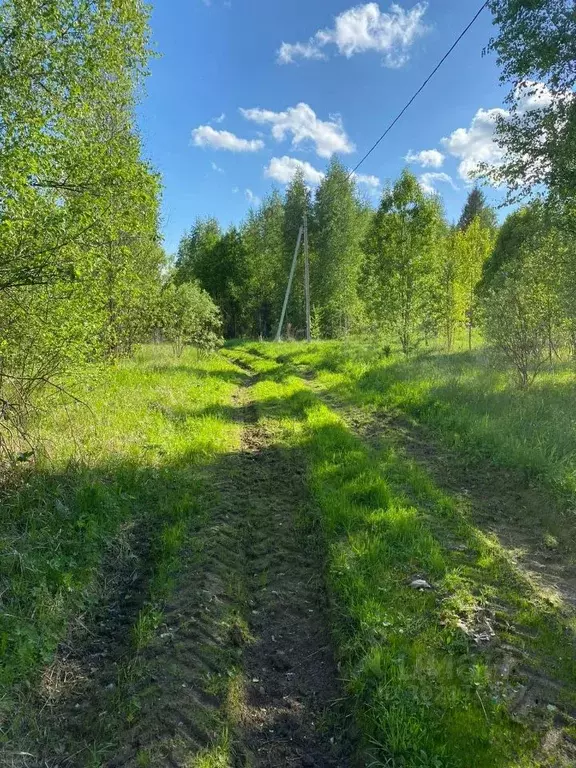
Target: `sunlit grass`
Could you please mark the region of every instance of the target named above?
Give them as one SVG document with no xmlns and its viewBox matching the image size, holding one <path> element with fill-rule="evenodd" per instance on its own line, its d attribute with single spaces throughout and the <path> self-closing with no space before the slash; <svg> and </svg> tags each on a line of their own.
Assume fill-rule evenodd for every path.
<svg viewBox="0 0 576 768">
<path fill-rule="evenodd" d="M 375 766 L 402 765 L 408 768 L 523 768 L 555 764 L 542 762 L 537 728 L 510 715 L 509 702 L 514 697 L 518 678 L 501 678 L 487 643 L 485 651 L 471 638 L 483 629 L 482 616 L 494 604 L 506 605 L 506 621 L 525 630 L 521 637 L 511 634 L 506 640 L 534 660 L 535 668 L 565 682 L 569 707 L 575 706 L 574 621 L 519 569 L 504 548 L 473 525 L 458 500 L 441 491 L 426 472 L 385 443 L 381 450 L 370 449 L 351 433 L 337 413 L 321 403 L 303 381 L 292 374 L 291 363 L 303 359 L 314 366 L 314 356 L 328 354 L 333 345 L 305 345 L 246 345 L 241 351 L 244 362 L 266 372 L 253 389 L 261 415 L 280 440 L 307 455 L 309 483 L 317 503 L 326 548 L 327 577 L 333 599 L 334 634 L 351 709 Z M 421 591 L 409 587 L 416 577 L 427 579 L 434 589 Z M 356 384 L 347 374 L 320 370 L 320 376 L 340 376 L 349 389 Z M 263 365 L 259 354 L 281 355 L 275 366 Z"/>
<path fill-rule="evenodd" d="M 299 343 L 277 344 L 252 344 L 247 347 L 267 357 L 278 357 L 290 364 L 306 366 L 315 371 L 319 383 L 325 388 L 357 405 L 402 412 L 429 426 L 444 443 L 472 459 L 484 459 L 502 466 L 519 470 L 549 487 L 570 507 L 575 505 L 568 499 L 576 493 L 576 366 L 569 362 L 557 362 L 551 369 L 544 371 L 527 392 L 518 390 L 511 372 L 496 365 L 485 348 L 448 354 L 427 352 L 407 358 L 397 352 L 386 358 L 379 345 L 354 342 L 316 342 L 309 345 Z"/>
<path fill-rule="evenodd" d="M 143 606 L 132 631 L 135 649 L 143 647 L 160 622 L 162 602 L 169 593 L 188 525 L 200 514 L 197 503 L 203 484 L 203 468 L 218 456 L 239 446 L 239 426 L 218 415 L 218 408 L 227 405 L 238 381 L 236 369 L 219 356 L 199 360 L 191 350 L 177 360 L 166 347 L 141 348 L 135 358 L 104 372 L 79 394 L 84 403 L 50 408 L 34 426 L 39 448 L 35 464 L 14 487 L 3 492 L 0 571 L 4 612 L 0 618 L 1 686 L 5 692 L 33 679 L 39 666 L 49 664 L 71 618 L 89 608 L 106 588 L 107 574 L 100 571 L 105 556 L 117 567 L 125 560 L 147 557 L 147 594 L 142 595 Z M 137 542 L 131 542 L 131 530 L 139 529 Z M 146 552 L 132 550 L 145 542 Z"/>
</svg>

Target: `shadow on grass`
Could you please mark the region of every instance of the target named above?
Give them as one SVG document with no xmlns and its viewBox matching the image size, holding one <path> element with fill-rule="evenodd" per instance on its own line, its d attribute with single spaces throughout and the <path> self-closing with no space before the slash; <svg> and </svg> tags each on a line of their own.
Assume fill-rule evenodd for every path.
<svg viewBox="0 0 576 768">
<path fill-rule="evenodd" d="M 542 605 L 506 560 L 495 554 L 437 493 L 437 489 L 408 474 L 404 481 L 416 488 L 416 505 L 405 504 L 388 480 L 400 467 L 380 466 L 342 423 L 309 424 L 302 440 L 292 448 L 258 445 L 205 462 L 205 455 L 187 451 L 173 461 L 150 455 L 150 464 L 125 462 L 88 469 L 70 467 L 66 473 L 39 475 L 15 497 L 7 497 L 9 546 L 16 554 L 0 562 L 6 612 L 1 636 L 6 664 L 3 681 L 17 692 L 18 684 L 35 677 L 34 694 L 21 695 L 25 705 L 4 736 L 7 753 L 24 752 L 20 766 L 176 765 L 220 750 L 226 760 L 245 758 L 272 742 L 271 766 L 288 764 L 285 744 L 291 741 L 320 762 L 324 742 L 298 741 L 319 717 L 318 702 L 306 693 L 287 711 L 285 674 L 275 691 L 249 687 L 246 705 L 267 710 L 264 732 L 257 718 L 241 722 L 231 709 L 231 686 L 247 662 L 253 675 L 262 661 L 258 649 L 270 628 L 268 621 L 254 619 L 250 597 L 255 577 L 278 580 L 260 594 L 268 612 L 276 612 L 305 638 L 308 629 L 312 644 L 324 643 L 320 605 L 302 611 L 302 589 L 320 570 L 320 553 L 280 525 L 298 501 L 290 483 L 306 456 L 309 479 L 320 508 L 306 507 L 306 514 L 317 519 L 323 531 L 335 620 L 349 703 L 378 761 L 403 760 L 407 767 L 433 763 L 438 757 L 470 766 L 504 768 L 533 737 L 508 717 L 484 671 L 494 646 L 480 647 L 456 625 L 461 604 L 474 604 L 486 584 L 496 595 L 504 587 L 518 597 L 524 627 L 549 627 L 553 641 L 521 640 L 544 670 L 560 634 L 566 647 L 564 674 L 568 676 L 573 640 L 556 608 Z M 207 408 L 205 414 L 255 426 L 257 412 L 272 420 L 304 421 L 317 400 L 304 390 L 288 398 L 272 397 L 247 406 Z M 332 693 L 333 680 L 319 680 L 315 650 L 303 654 L 299 684 Z M 406 585 L 417 572 L 441 583 L 440 592 L 418 593 Z M 247 620 L 254 639 L 247 651 L 237 635 Z M 444 547 L 456 537 L 465 542 L 466 551 Z M 454 600 L 452 622 L 446 622 L 446 604 Z M 61 639 L 70 620 L 74 629 L 65 641 Z M 309 609 L 318 623 L 306 623 Z M 465 762 L 472 747 L 475 761 Z M 288 585 L 286 597 L 274 599 Z"/>
<path fill-rule="evenodd" d="M 254 606 L 248 604 L 249 583 L 262 553 L 253 552 L 253 540 L 263 542 L 250 515 L 263 488 L 267 501 L 261 505 L 263 524 L 269 524 L 281 482 L 303 483 L 301 471 L 286 471 L 302 458 L 286 450 L 281 458 L 276 448 L 251 448 L 225 454 L 207 462 L 203 452 L 188 449 L 174 460 L 152 449 L 143 461 L 118 461 L 90 468 L 72 465 L 62 473 L 35 472 L 16 494 L 6 495 L 5 550 L 0 561 L 0 585 L 4 610 L 0 631 L 3 656 L 2 689 L 12 691 L 11 702 L 5 699 L 0 760 L 16 766 L 158 765 L 180 763 L 228 750 L 240 755 L 263 737 L 259 726 L 235 730 L 230 745 L 228 730 L 238 724 L 229 719 L 230 687 L 242 669 L 244 649 L 237 634 Z M 263 544 L 271 549 L 265 574 L 290 569 L 283 582 L 297 581 L 292 601 L 283 606 L 296 631 L 302 606 L 296 602 L 301 584 L 322 591 L 293 554 L 288 564 L 276 545 L 284 534 L 281 528 Z M 268 715 L 267 741 L 275 724 L 294 733 L 307 731 L 320 715 L 312 695 L 291 712 L 278 704 Z M 206 415 L 248 425 L 256 424 L 254 406 L 206 408 Z M 280 401 L 267 403 L 280 419 L 299 410 Z M 318 572 L 316 556 L 304 545 L 309 561 L 304 568 Z M 167 408 L 164 417 L 182 422 L 188 415 Z M 304 628 L 300 633 L 305 642 L 317 642 L 319 635 Z M 297 495 L 284 493 L 284 505 L 297 505 Z M 266 468 L 261 478 L 254 477 L 256 463 Z M 291 547 L 298 548 L 297 537 L 291 536 Z M 316 656 L 309 648 L 302 655 Z"/>
<path fill-rule="evenodd" d="M 215 368 L 205 371 L 192 364 L 187 364 L 175 365 L 168 363 L 164 364 L 160 363 L 153 363 L 146 370 L 152 373 L 158 373 L 169 378 L 172 376 L 177 376 L 183 373 L 192 375 L 196 378 L 205 379 L 216 377 L 230 383 L 237 384 L 241 381 L 242 374 L 224 368 L 220 369 Z"/>
</svg>

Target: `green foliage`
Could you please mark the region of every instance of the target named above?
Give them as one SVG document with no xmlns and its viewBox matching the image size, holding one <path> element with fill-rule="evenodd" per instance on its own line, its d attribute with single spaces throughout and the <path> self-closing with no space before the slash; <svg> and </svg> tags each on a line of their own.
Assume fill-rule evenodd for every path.
<svg viewBox="0 0 576 768">
<path fill-rule="evenodd" d="M 281 307 L 298 237 L 298 233 L 303 222 L 303 218 L 306 213 L 311 225 L 312 217 L 311 196 L 308 188 L 305 183 L 303 172 L 298 169 L 286 190 L 284 203 L 285 213 L 283 231 L 284 257 L 279 290 Z M 294 280 L 292 293 L 288 304 L 286 316 L 286 329 L 290 328 L 291 333 L 301 332 L 305 327 L 304 278 L 304 267 L 302 257 L 297 264 Z M 316 271 L 312 267 L 312 274 Z M 313 303 L 317 303 L 315 297 Z"/>
<path fill-rule="evenodd" d="M 537 285 L 525 277 L 521 278 L 508 277 L 487 298 L 484 305 L 485 321 L 484 325 L 487 341 L 508 360 L 516 371 L 522 388 L 527 388 L 532 382 L 545 361 L 546 339 L 546 325 L 542 306 L 537 293 Z"/>
<path fill-rule="evenodd" d="M 540 334 L 544 337 L 549 362 L 568 345 L 572 346 L 574 323 L 574 267 L 575 249 L 564 223 L 559 225 L 548 206 L 535 202 L 510 215 L 502 227 L 493 252 L 484 267 L 483 275 L 476 292 L 485 299 L 486 306 L 492 308 L 487 314 L 493 313 L 497 300 L 496 295 L 502 291 L 515 294 L 507 310 L 505 302 L 500 305 L 501 319 L 506 318 L 510 331 L 517 326 L 519 315 L 527 317 L 524 326 L 531 340 L 523 341 L 533 350 L 534 360 L 530 367 L 537 371 L 541 366 L 536 360 L 542 355 Z M 529 379 L 525 362 L 520 379 L 525 387 Z M 495 338 L 491 330 L 490 337 Z"/>
<path fill-rule="evenodd" d="M 219 242 L 222 236 L 218 222 L 211 217 L 204 220 L 197 219 L 190 232 L 183 237 L 179 246 L 175 267 L 174 281 L 178 284 L 196 279 L 202 282 L 209 279 L 214 266 L 213 259 L 213 250 Z"/>
<path fill-rule="evenodd" d="M 489 5 L 499 32 L 491 41 L 489 48 L 496 53 L 501 70 L 501 81 L 512 88 L 508 97 L 511 116 L 498 122 L 496 140 L 505 152 L 505 162 L 500 166 L 486 170 L 493 180 L 507 184 L 512 199 L 547 190 L 555 203 L 575 202 L 576 176 L 573 160 L 576 150 L 576 101 L 573 94 L 576 77 L 576 71 L 573 65 L 576 55 L 576 18 L 571 0 L 490 0 Z"/>
<path fill-rule="evenodd" d="M 0 209 L 0 247 L 3 253 L 0 274 L 0 433 L 5 436 L 23 428 L 34 394 L 51 381 L 80 368 L 89 360 L 126 353 L 145 331 L 149 302 L 158 286 L 162 254 L 158 244 L 158 179 L 141 157 L 140 143 L 134 124 L 134 104 L 148 63 L 148 11 L 139 1 L 80 3 L 75 0 L 55 0 L 51 2 L 6 0 L 0 7 L 0 38 L 3 42 L 0 57 Z"/>
<path fill-rule="evenodd" d="M 460 319 L 467 325 L 469 350 L 472 346 L 472 331 L 477 322 L 476 314 L 477 306 L 477 295 L 476 288 L 481 278 L 484 265 L 492 252 L 494 239 L 492 229 L 485 225 L 481 216 L 476 216 L 465 231 L 455 233 L 454 244 L 458 258 L 457 279 L 457 286 L 461 311 L 464 315 Z"/>
<path fill-rule="evenodd" d="M 282 303 L 285 277 L 284 270 L 285 204 L 278 192 L 273 192 L 256 211 L 251 210 L 242 229 L 242 237 L 246 252 L 246 285 L 243 300 L 243 309 L 245 330 L 248 334 L 265 338 L 271 336 L 276 328 Z"/>
<path fill-rule="evenodd" d="M 246 248 L 241 232 L 233 227 L 223 235 L 220 235 L 217 223 L 211 219 L 204 221 L 197 221 L 190 235 L 185 236 L 181 244 L 176 269 L 175 280 L 178 285 L 190 280 L 196 280 L 218 306 L 222 315 L 226 337 L 234 337 L 241 334 L 247 281 L 246 258 Z"/>
<path fill-rule="evenodd" d="M 313 247 L 315 255 L 312 265 L 312 279 L 313 303 L 321 307 L 322 336 L 330 338 L 343 336 L 358 327 L 361 319 L 361 309 L 358 294 L 358 284 L 362 259 L 360 243 L 364 234 L 363 219 L 360 215 L 360 206 L 355 194 L 355 185 L 348 172 L 338 160 L 333 159 L 324 178 L 317 189 L 314 207 Z"/>
<path fill-rule="evenodd" d="M 177 356 L 181 356 L 186 345 L 192 346 L 200 353 L 214 352 L 224 342 L 220 335 L 222 324 L 219 310 L 206 291 L 200 288 L 197 283 L 187 282 L 180 285 L 169 283 L 163 291 L 161 297 L 160 327 L 165 339 L 171 343 Z"/>
<path fill-rule="evenodd" d="M 529 251 L 542 226 L 542 209 L 536 202 L 512 212 L 499 229 L 494 248 L 488 259 L 484 263 L 482 275 L 478 285 L 477 290 L 480 295 L 485 294 L 492 288 L 499 276 L 515 271 L 516 263 L 521 259 L 523 254 Z"/>
<path fill-rule="evenodd" d="M 419 344 L 436 312 L 435 288 L 438 269 L 438 246 L 444 231 L 442 212 L 438 200 L 424 195 L 414 175 L 405 170 L 394 186 L 385 192 L 364 244 L 366 256 L 365 277 L 365 296 L 368 314 L 398 339 L 404 352 L 408 353 Z"/>
</svg>

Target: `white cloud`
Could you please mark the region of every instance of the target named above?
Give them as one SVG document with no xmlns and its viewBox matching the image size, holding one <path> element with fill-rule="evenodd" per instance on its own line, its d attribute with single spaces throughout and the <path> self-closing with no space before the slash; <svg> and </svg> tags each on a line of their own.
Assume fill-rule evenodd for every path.
<svg viewBox="0 0 576 768">
<path fill-rule="evenodd" d="M 212 169 L 216 172 L 222 174 L 226 173 L 223 171 L 225 170 L 220 167 L 214 162 L 212 162 L 211 165 Z"/>
<path fill-rule="evenodd" d="M 233 189 L 232 187 L 232 192 L 233 194 L 237 194 L 239 193 L 239 189 L 238 187 L 234 187 Z"/>
<path fill-rule="evenodd" d="M 497 122 L 501 119 L 507 120 L 510 116 L 510 111 L 500 108 L 485 109 L 480 108 L 473 117 L 469 128 L 459 128 L 447 137 L 443 138 L 441 142 L 449 153 L 460 160 L 458 171 L 461 178 L 467 181 L 472 181 L 480 163 L 496 166 L 504 162 L 504 152 L 496 143 L 495 138 Z M 544 84 L 531 81 L 527 81 L 524 85 L 517 88 L 515 95 L 516 99 L 515 108 L 516 113 L 520 114 L 548 107 L 554 103 L 555 97 Z"/>
<path fill-rule="evenodd" d="M 518 85 L 515 91 L 515 97 L 517 101 L 517 107 L 518 111 L 523 112 L 549 107 L 554 101 L 554 96 L 550 90 L 542 83 L 527 80 L 524 84 Z"/>
<path fill-rule="evenodd" d="M 328 57 L 318 46 L 313 40 L 306 43 L 298 43 L 292 44 L 283 42 L 278 52 L 278 62 L 284 64 L 292 63 L 298 59 L 326 60 Z"/>
<path fill-rule="evenodd" d="M 321 183 L 325 176 L 323 172 L 317 169 L 309 163 L 289 156 L 274 157 L 264 169 L 264 175 L 283 184 L 287 184 L 291 182 L 297 170 L 302 170 L 306 182 L 312 186 L 315 186 Z M 362 184 L 374 190 L 380 186 L 380 179 L 374 175 L 360 174 L 353 173 L 354 180 L 358 184 Z"/>
<path fill-rule="evenodd" d="M 428 194 L 434 194 L 436 190 L 434 185 L 438 183 L 448 183 L 454 190 L 458 189 L 450 175 L 443 172 L 427 172 L 419 176 L 418 180 L 423 191 Z"/>
<path fill-rule="evenodd" d="M 350 153 L 354 151 L 355 147 L 348 137 L 338 116 L 331 116 L 329 121 L 323 121 L 319 119 L 314 111 L 308 104 L 301 103 L 282 112 L 278 112 L 257 108 L 240 110 L 243 116 L 247 119 L 260 124 L 272 124 L 272 135 L 278 141 L 284 140 L 288 135 L 292 135 L 292 146 L 297 147 L 305 142 L 310 141 L 314 144 L 317 154 L 321 157 L 328 158 L 334 153 Z"/>
<path fill-rule="evenodd" d="M 225 120 L 226 116 L 227 115 L 223 112 L 217 117 L 213 118 L 211 122 L 220 124 L 221 123 Z"/>
<path fill-rule="evenodd" d="M 264 176 L 275 180 L 282 184 L 289 184 L 298 170 L 303 171 L 305 181 L 311 185 L 318 185 L 324 177 L 324 173 L 316 169 L 308 162 L 287 156 L 272 158 L 269 164 L 264 170 Z"/>
<path fill-rule="evenodd" d="M 358 174 L 354 173 L 353 177 L 356 183 L 365 185 L 375 190 L 380 186 L 380 179 L 374 175 Z"/>
<path fill-rule="evenodd" d="M 472 180 L 479 164 L 484 162 L 493 165 L 497 165 L 503 161 L 503 153 L 500 147 L 494 141 L 495 132 L 498 119 L 508 117 L 509 111 L 499 108 L 495 108 L 487 110 L 481 108 L 477 111 L 472 120 L 469 128 L 458 128 L 450 136 L 443 138 L 441 142 L 449 153 L 460 160 L 458 171 L 461 178 L 467 181 Z"/>
<path fill-rule="evenodd" d="M 339 53 L 349 58 L 354 55 L 368 51 L 374 51 L 383 54 L 383 62 L 386 66 L 394 68 L 402 66 L 408 60 L 408 51 L 417 38 L 426 33 L 427 29 L 422 20 L 427 8 L 427 2 L 419 2 L 411 9 L 407 11 L 394 2 L 388 12 L 381 11 L 376 1 L 365 4 L 356 6 L 342 13 L 335 18 L 334 27 L 320 30 L 313 35 L 308 42 L 291 44 L 284 42 L 278 52 L 278 63 L 292 63 L 299 58 L 312 59 L 327 58 L 322 49 L 329 44 L 335 45 Z"/>
<path fill-rule="evenodd" d="M 439 151 L 435 149 L 428 150 L 425 150 L 415 153 L 410 149 L 404 159 L 408 162 L 413 162 L 419 164 L 423 167 L 427 167 L 440 168 L 444 162 L 445 156 Z"/>
<path fill-rule="evenodd" d="M 204 125 L 197 128 L 192 131 L 192 142 L 195 146 L 204 147 L 209 147 L 219 150 L 225 150 L 235 152 L 254 152 L 264 148 L 264 142 L 260 140 L 248 140 L 238 137 L 231 132 L 216 130 L 208 125 Z"/>
<path fill-rule="evenodd" d="M 255 206 L 259 206 L 261 202 L 260 198 L 253 193 L 251 189 L 247 188 L 246 188 L 245 192 L 245 196 L 247 200 L 251 205 Z"/>
</svg>

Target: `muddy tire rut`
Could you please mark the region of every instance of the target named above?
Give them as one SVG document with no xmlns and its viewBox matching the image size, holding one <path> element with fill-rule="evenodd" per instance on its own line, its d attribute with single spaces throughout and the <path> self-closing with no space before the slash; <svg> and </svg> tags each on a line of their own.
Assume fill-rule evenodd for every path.
<svg viewBox="0 0 576 768">
<path fill-rule="evenodd" d="M 197 766 L 345 768 L 353 763 L 336 704 L 343 696 L 331 646 L 327 596 L 323 585 L 322 554 L 306 482 L 302 455 L 280 448 L 259 420 L 251 389 L 258 378 L 245 370 L 228 415 L 241 429 L 241 446 L 209 465 L 191 469 L 192 486 L 204 489 L 190 497 L 191 509 L 189 538 L 180 556 L 173 592 L 162 612 L 161 622 L 144 647 L 135 653 L 132 640 L 136 611 L 119 613 L 113 594 L 81 637 L 76 638 L 73 654 L 67 646 L 55 663 L 68 665 L 71 657 L 81 673 L 60 697 L 38 701 L 34 733 L 23 734 L 16 752 L 0 754 L 0 765 L 21 768 L 190 768 Z M 122 603 L 139 606 L 146 588 L 143 581 L 125 577 L 117 591 Z M 107 632 L 99 632 L 95 650 L 95 633 L 101 623 Z"/>
<path fill-rule="evenodd" d="M 251 402 L 250 386 L 254 379 L 249 377 L 239 397 L 244 415 L 244 426 L 236 498 L 243 509 L 248 607 L 247 621 L 252 641 L 246 644 L 243 659 L 246 687 L 237 736 L 238 755 L 244 753 L 245 764 L 256 766 L 315 766 L 325 768 L 349 765 L 347 745 L 342 742 L 334 727 L 334 702 L 342 696 L 328 630 L 328 606 L 321 567 L 321 551 L 313 525 L 302 457 L 275 446 L 266 430 L 258 424 L 257 410 Z"/>
</svg>

